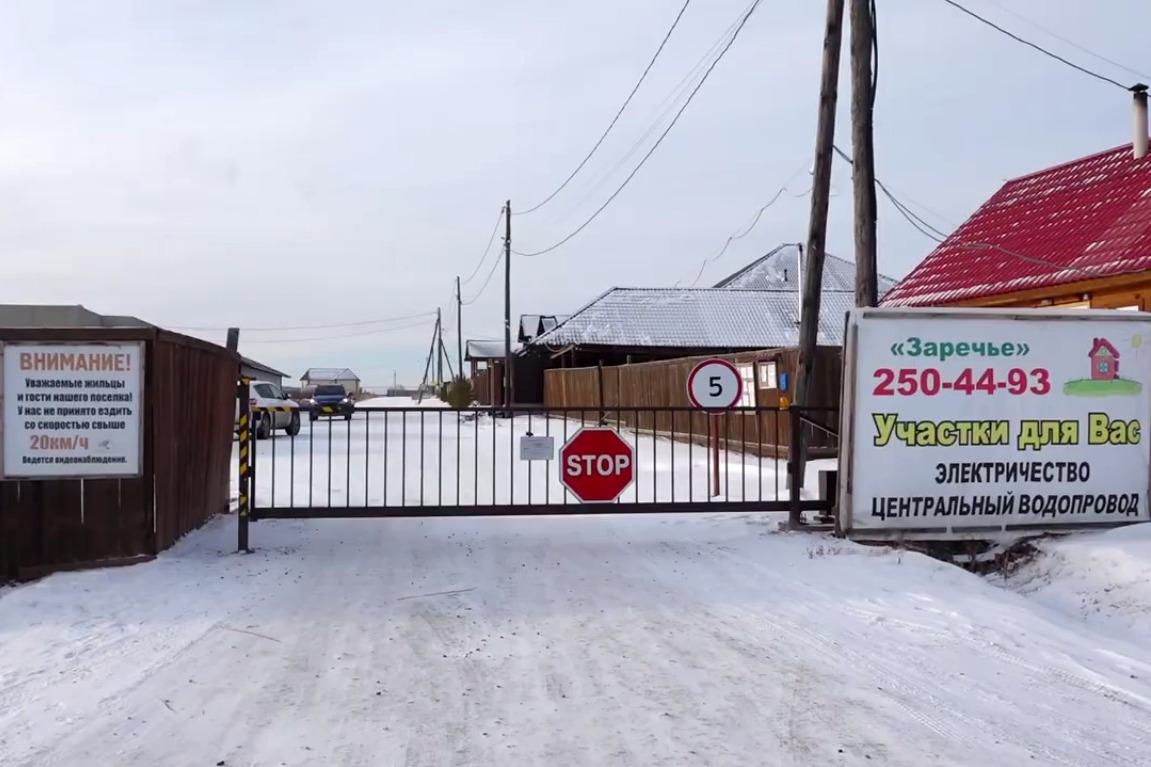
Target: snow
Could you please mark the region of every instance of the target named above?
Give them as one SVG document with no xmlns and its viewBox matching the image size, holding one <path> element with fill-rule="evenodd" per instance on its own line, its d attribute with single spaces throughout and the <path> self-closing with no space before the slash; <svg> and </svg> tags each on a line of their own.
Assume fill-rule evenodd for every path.
<svg viewBox="0 0 1151 767">
<path fill-rule="evenodd" d="M 860 545 L 821 535 L 778 532 L 776 514 L 712 514 L 260 521 L 252 525 L 253 554 L 235 554 L 235 518 L 219 517 L 149 563 L 128 568 L 59 574 L 0 592 L 0 759 L 5 767 L 99 764 L 120 767 L 334 765 L 1128 765 L 1151 764 L 1151 649 L 1146 642 L 1151 526 L 1043 543 L 1044 556 L 1007 580 L 983 578 L 912 552 Z M 518 433 L 520 426 L 503 420 L 480 422 L 480 442 Z M 335 444 L 346 425 L 331 423 Z"/>
<path fill-rule="evenodd" d="M 1142 641 L 1151 629 L 1151 525 L 1136 525 L 1108 531 L 1047 540 L 1039 543 L 1039 553 L 1035 559 L 1003 581 L 1005 586 L 1030 596 L 1033 600 L 1065 614 L 1072 621 L 1103 630 L 1131 635 L 1132 641 Z"/>
</svg>

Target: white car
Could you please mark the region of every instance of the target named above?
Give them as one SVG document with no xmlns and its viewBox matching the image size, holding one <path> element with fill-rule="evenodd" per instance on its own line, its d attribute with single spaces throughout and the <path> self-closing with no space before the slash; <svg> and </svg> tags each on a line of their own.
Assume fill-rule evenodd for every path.
<svg viewBox="0 0 1151 767">
<path fill-rule="evenodd" d="M 291 437 L 299 433 L 301 425 L 299 406 L 296 402 L 286 397 L 278 385 L 270 382 L 252 380 L 249 385 L 249 400 L 253 430 L 256 439 L 266 439 L 277 429 L 282 429 Z M 239 409 L 239 402 L 236 406 L 236 424 L 238 429 Z"/>
</svg>

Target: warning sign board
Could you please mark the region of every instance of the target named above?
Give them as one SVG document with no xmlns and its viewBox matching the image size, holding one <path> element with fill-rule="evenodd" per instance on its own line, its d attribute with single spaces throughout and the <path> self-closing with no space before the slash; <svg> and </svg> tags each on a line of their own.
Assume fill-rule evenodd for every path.
<svg viewBox="0 0 1151 767">
<path fill-rule="evenodd" d="M 123 477 L 141 474 L 141 431 L 143 355 L 141 343 L 97 344 L 11 344 L 3 346 L 3 461 L 5 478 L 72 477 Z"/>
</svg>

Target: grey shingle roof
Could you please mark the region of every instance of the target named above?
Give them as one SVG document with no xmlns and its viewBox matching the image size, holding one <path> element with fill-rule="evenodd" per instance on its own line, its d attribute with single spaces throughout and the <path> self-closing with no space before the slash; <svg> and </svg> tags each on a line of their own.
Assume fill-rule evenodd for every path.
<svg viewBox="0 0 1151 767">
<path fill-rule="evenodd" d="M 747 290 L 710 288 L 700 289 L 655 289 L 615 288 L 602 295 L 550 331 L 538 337 L 529 346 L 605 345 L 618 346 L 690 348 L 764 348 L 790 346 L 798 344 L 799 294 L 794 290 Z M 854 305 L 854 292 L 825 290 L 822 297 L 818 340 L 820 344 L 841 345 L 845 312 Z"/>
<path fill-rule="evenodd" d="M 801 282 L 800 245 L 789 243 L 780 246 L 716 284 L 716 288 L 768 290 L 799 290 Z M 826 253 L 821 286 L 825 290 L 855 291 L 855 267 L 854 263 Z M 883 275 L 878 275 L 878 296 L 883 297 L 894 285 L 896 281 Z"/>
<path fill-rule="evenodd" d="M 359 380 L 359 378 L 350 368 L 309 368 L 300 379 L 302 380 L 315 381 L 352 379 Z"/>
<path fill-rule="evenodd" d="M 467 340 L 465 347 L 465 359 L 469 361 L 475 360 L 502 359 L 505 355 L 504 340 Z M 513 345 L 513 352 L 518 349 L 518 345 Z"/>
</svg>

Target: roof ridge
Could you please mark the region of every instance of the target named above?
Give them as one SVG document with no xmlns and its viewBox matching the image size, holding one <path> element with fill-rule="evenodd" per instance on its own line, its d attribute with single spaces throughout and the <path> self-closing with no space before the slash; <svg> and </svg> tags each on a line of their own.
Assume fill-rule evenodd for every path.
<svg viewBox="0 0 1151 767">
<path fill-rule="evenodd" d="M 1129 142 L 1111 148 L 1054 165 L 1029 173 L 1008 179 L 1000 186 L 999 191 L 1011 184 L 1047 174 L 1059 170 L 1115 153 L 1121 150 L 1128 152 L 1132 151 L 1133 144 Z M 1139 162 L 1133 158 L 1131 162 Z"/>
</svg>

